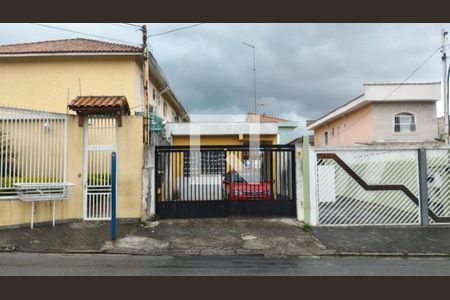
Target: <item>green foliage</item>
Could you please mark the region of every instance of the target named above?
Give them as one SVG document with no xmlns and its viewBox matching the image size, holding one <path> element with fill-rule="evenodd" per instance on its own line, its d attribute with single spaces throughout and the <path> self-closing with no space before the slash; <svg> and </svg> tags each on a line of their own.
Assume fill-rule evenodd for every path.
<svg viewBox="0 0 450 300">
<path fill-rule="evenodd" d="M 99 173 L 95 174 L 92 174 L 88 176 L 87 181 L 89 185 L 94 186 L 100 186 L 111 185 L 111 174 L 109 173 Z"/>
<path fill-rule="evenodd" d="M 308 232 L 308 233 L 312 231 L 312 226 L 310 224 L 306 223 L 302 226 L 304 227 L 302 228 L 304 232 Z"/>
<path fill-rule="evenodd" d="M 11 170 L 11 174 L 13 175 L 17 175 L 16 172 L 16 168 L 14 165 L 14 154 L 10 146 L 10 140 L 8 139 L 8 135 L 3 130 L 1 126 L 0 129 L 0 138 L 1 142 L 0 147 L 0 159 L 1 163 L 0 167 L 2 175 L 3 174 L 5 174 L 6 170 Z M 11 159 L 13 163 L 11 169 Z"/>
<path fill-rule="evenodd" d="M 14 183 L 19 183 L 17 182 L 24 183 L 38 183 L 57 182 L 56 178 L 44 177 L 31 177 L 11 176 L 3 176 L 0 180 L 0 185 L 4 188 L 14 188 Z"/>
</svg>

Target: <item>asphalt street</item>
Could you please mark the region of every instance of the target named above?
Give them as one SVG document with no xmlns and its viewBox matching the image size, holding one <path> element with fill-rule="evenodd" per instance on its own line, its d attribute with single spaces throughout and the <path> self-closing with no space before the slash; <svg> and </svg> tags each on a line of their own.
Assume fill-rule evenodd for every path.
<svg viewBox="0 0 450 300">
<path fill-rule="evenodd" d="M 200 276 L 207 275 L 220 275 L 224 276 L 235 275 L 281 275 L 290 276 L 294 275 L 315 276 L 382 275 L 450 275 L 450 258 L 444 257 L 407 258 L 395 257 L 386 258 L 374 257 L 299 257 L 280 258 L 274 257 L 231 256 L 141 256 L 93 254 L 46 254 L 24 253 L 0 253 L 0 275 L 9 275 L 13 276 L 22 275 L 54 276 L 59 275 L 105 275 L 109 276 L 122 275 L 154 275 L 163 276 L 177 275 L 181 276 L 190 275 Z"/>
</svg>

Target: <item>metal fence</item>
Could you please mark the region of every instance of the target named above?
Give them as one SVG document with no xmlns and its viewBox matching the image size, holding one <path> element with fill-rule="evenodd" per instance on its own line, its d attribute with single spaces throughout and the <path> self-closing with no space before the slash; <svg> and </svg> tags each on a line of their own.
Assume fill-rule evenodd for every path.
<svg viewBox="0 0 450 300">
<path fill-rule="evenodd" d="M 418 166 L 418 159 L 417 150 L 355 150 L 350 149 L 337 151 L 321 150 L 316 150 L 316 180 L 312 181 L 316 186 L 318 225 L 391 225 L 420 224 Z"/>
<path fill-rule="evenodd" d="M 427 175 L 428 199 L 428 206 L 430 211 L 436 215 L 438 219 L 437 221 L 441 223 L 450 223 L 450 149 L 437 149 L 435 150 L 427 150 Z M 438 223 L 434 219 L 430 217 L 429 220 L 430 223 Z"/>
<path fill-rule="evenodd" d="M 182 146 L 156 146 L 156 213 L 162 217 L 215 217 L 233 215 L 278 215 L 295 216 L 296 212 L 295 201 L 295 163 L 293 146 L 270 145 L 252 149 L 247 146 L 205 146 L 196 149 Z"/>
<path fill-rule="evenodd" d="M 18 198 L 17 196 L 15 184 L 33 183 L 34 184 L 40 183 L 49 185 L 51 183 L 60 184 L 65 182 L 67 155 L 67 116 L 62 114 L 50 113 L 32 110 L 8 108 L 6 107 L 0 107 L 0 199 Z"/>
</svg>

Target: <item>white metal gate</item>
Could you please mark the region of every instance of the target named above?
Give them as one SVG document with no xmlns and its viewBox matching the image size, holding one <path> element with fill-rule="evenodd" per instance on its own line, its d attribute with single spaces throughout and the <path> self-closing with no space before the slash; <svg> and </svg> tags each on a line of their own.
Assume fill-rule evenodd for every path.
<svg viewBox="0 0 450 300">
<path fill-rule="evenodd" d="M 84 181 L 84 220 L 111 220 L 111 152 L 116 151 L 117 139 L 117 126 L 115 118 L 98 116 L 94 117 L 85 118 L 84 123 L 84 167 L 83 171 Z"/>
<path fill-rule="evenodd" d="M 433 220 L 430 216 L 429 220 L 430 224 L 435 224 L 450 223 L 450 149 L 433 149 L 427 151 L 426 155 L 427 159 L 427 176 L 428 198 L 428 206 L 431 212 L 435 214 L 437 220 Z"/>
<path fill-rule="evenodd" d="M 357 150 L 341 150 L 336 151 L 324 150 L 316 152 L 315 185 L 315 190 L 317 202 L 318 225 L 393 225 L 420 224 L 418 168 L 417 150 Z"/>
</svg>

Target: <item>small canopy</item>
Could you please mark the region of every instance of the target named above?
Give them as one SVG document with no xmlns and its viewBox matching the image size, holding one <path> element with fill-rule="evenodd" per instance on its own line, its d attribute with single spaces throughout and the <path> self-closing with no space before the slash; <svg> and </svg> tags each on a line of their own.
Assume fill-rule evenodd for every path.
<svg viewBox="0 0 450 300">
<path fill-rule="evenodd" d="M 125 96 L 79 96 L 72 101 L 68 106 L 68 108 L 76 112 L 80 117 L 80 121 L 79 125 L 83 127 L 83 117 L 86 116 L 99 115 L 117 117 L 118 125 L 121 126 L 121 116 L 126 115 L 130 115 L 130 109 L 127 100 Z"/>
</svg>

